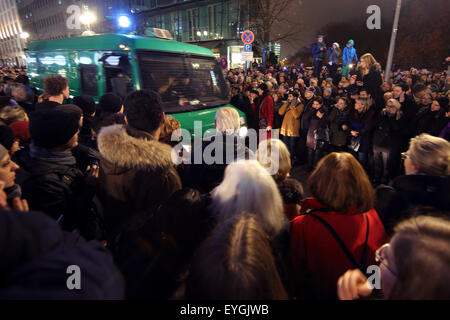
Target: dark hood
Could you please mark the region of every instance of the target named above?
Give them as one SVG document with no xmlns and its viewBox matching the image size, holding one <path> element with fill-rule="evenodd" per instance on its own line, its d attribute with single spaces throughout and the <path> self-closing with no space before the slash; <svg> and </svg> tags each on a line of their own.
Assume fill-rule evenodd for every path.
<svg viewBox="0 0 450 320">
<path fill-rule="evenodd" d="M 435 207 L 442 210 L 450 210 L 450 176 L 436 176 L 421 174 L 416 174 L 414 175 L 403 175 L 393 180 L 392 187 L 402 194 L 403 199 L 407 201 L 409 206 L 428 206 Z"/>
<path fill-rule="evenodd" d="M 62 231 L 57 223 L 49 217 L 39 212 L 0 212 L 0 299 L 123 299 L 124 285 L 122 277 L 115 266 L 111 257 L 107 250 L 98 242 L 87 242 L 76 233 L 70 233 Z M 67 290 L 66 281 L 71 274 L 67 274 L 67 268 L 72 265 L 78 265 L 81 270 L 81 290 Z"/>
</svg>

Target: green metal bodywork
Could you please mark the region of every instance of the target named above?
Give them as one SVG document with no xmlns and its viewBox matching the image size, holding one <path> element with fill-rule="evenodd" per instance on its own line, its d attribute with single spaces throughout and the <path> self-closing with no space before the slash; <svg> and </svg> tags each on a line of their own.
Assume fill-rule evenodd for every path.
<svg viewBox="0 0 450 320">
<path fill-rule="evenodd" d="M 136 50 L 146 50 L 172 53 L 188 54 L 210 58 L 215 56 L 210 50 L 199 46 L 159 38 L 120 34 L 106 34 L 63 39 L 33 42 L 29 44 L 27 51 L 27 68 L 31 84 L 41 92 L 43 91 L 43 78 L 53 74 L 61 74 L 69 79 L 70 96 L 82 95 L 80 76 L 80 65 L 87 65 L 96 66 L 96 79 L 98 86 L 97 95 L 90 95 L 97 101 L 106 92 L 105 75 L 102 61 L 98 61 L 106 54 L 116 54 L 127 55 L 130 61 L 134 90 L 140 90 L 142 86 L 140 73 L 136 55 Z M 203 121 L 203 134 L 206 130 L 214 128 L 214 117 L 218 108 L 210 108 L 184 113 L 177 113 L 172 115 L 180 122 L 182 128 L 188 130 L 193 134 L 194 121 Z M 245 115 L 238 110 L 240 116 L 245 120 Z M 226 104 L 218 107 L 231 107 L 231 105 Z"/>
</svg>

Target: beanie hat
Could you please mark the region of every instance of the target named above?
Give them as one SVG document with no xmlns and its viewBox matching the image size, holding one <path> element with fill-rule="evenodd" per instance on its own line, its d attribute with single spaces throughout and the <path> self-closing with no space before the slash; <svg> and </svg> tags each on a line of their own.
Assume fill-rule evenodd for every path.
<svg viewBox="0 0 450 320">
<path fill-rule="evenodd" d="M 354 40 L 349 40 L 348 43 L 352 44 L 353 46 L 354 44 Z"/>
<path fill-rule="evenodd" d="M 1 160 L 8 154 L 9 154 L 8 150 L 2 145 L 0 143 L 0 160 Z"/>
<path fill-rule="evenodd" d="M 7 150 L 11 150 L 12 146 L 14 142 L 15 138 L 14 134 L 11 128 L 7 126 L 0 126 L 0 144 L 4 146 Z"/>
<path fill-rule="evenodd" d="M 9 126 L 12 130 L 14 132 L 14 136 L 20 140 L 21 142 L 25 142 L 30 141 L 31 137 L 29 129 L 29 122 L 27 121 L 18 121 L 9 125 Z"/>
<path fill-rule="evenodd" d="M 268 88 L 267 84 L 263 83 L 261 83 L 258 88 L 264 91 L 265 92 L 269 91 L 268 90 Z"/>
<path fill-rule="evenodd" d="M 60 105 L 55 107 L 54 109 L 63 111 L 69 114 L 78 122 L 79 122 L 83 114 L 83 113 L 82 109 L 77 106 L 73 104 L 67 104 L 65 105 Z"/>
<path fill-rule="evenodd" d="M 92 97 L 85 95 L 81 95 L 83 96 L 77 96 L 73 98 L 73 104 L 77 106 L 82 109 L 84 114 L 87 115 L 91 115 L 95 113 L 96 109 L 96 105 L 94 100 Z"/>
<path fill-rule="evenodd" d="M 38 110 L 31 114 L 29 128 L 33 142 L 36 146 L 44 148 L 52 148 L 64 145 L 76 134 L 79 129 L 79 125 L 72 115 L 60 110 L 48 109 L 50 110 Z"/>
<path fill-rule="evenodd" d="M 102 111 L 106 112 L 117 113 L 121 110 L 122 106 L 122 99 L 117 95 L 113 93 L 107 93 L 100 98 L 99 105 Z"/>
</svg>

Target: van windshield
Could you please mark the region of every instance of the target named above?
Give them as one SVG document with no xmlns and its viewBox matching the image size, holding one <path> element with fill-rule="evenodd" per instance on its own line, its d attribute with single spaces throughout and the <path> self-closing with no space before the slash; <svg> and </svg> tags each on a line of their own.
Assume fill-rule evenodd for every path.
<svg viewBox="0 0 450 320">
<path fill-rule="evenodd" d="M 222 71 L 216 59 L 211 57 L 191 56 L 180 54 L 162 53 L 138 51 L 139 68 L 144 89 L 149 89 L 160 93 L 162 99 L 167 113 L 187 112 L 206 108 L 215 107 L 226 104 L 227 94 L 227 87 L 223 77 Z"/>
</svg>

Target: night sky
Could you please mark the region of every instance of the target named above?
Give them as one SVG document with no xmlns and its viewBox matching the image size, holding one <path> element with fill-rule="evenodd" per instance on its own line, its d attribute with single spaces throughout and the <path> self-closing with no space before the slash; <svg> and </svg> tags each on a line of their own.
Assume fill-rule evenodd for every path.
<svg viewBox="0 0 450 320">
<path fill-rule="evenodd" d="M 353 19 L 366 19 L 370 16 L 366 12 L 368 6 L 373 5 L 378 5 L 381 9 L 381 15 L 382 23 L 381 28 L 387 28 L 391 31 L 394 14 L 396 0 L 303 0 L 302 4 L 298 6 L 296 15 L 302 26 L 302 31 L 299 35 L 299 40 L 295 41 L 296 45 L 291 45 L 282 41 L 282 56 L 283 58 L 296 53 L 300 47 L 312 45 L 318 32 L 329 23 L 336 22 L 345 21 Z M 325 38 L 325 42 L 330 46 L 334 40 Z M 367 30 L 367 35 L 369 40 L 371 30 Z M 404 3 L 409 0 L 403 0 Z"/>
</svg>

